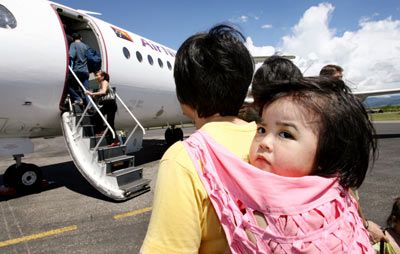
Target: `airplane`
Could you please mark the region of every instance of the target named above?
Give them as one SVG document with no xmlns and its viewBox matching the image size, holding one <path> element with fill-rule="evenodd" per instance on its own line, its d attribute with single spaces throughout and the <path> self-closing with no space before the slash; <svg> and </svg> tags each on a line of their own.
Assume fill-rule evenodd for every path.
<svg viewBox="0 0 400 254">
<path fill-rule="evenodd" d="M 121 200 L 131 198 L 138 189 L 148 187 L 141 177 L 142 171 L 134 168 L 133 158 L 125 154 L 137 151 L 141 148 L 145 128 L 160 126 L 174 126 L 192 122 L 182 112 L 176 96 L 173 75 L 173 68 L 176 51 L 153 41 L 91 16 L 84 11 L 73 9 L 54 2 L 43 0 L 1 0 L 0 5 L 0 84 L 2 91 L 0 97 L 0 156 L 13 155 L 16 163 L 8 168 L 2 178 L 11 185 L 25 189 L 37 188 L 43 176 L 39 168 L 32 164 L 22 163 L 21 158 L 25 154 L 35 152 L 31 138 L 47 138 L 64 135 L 68 149 L 78 169 L 89 182 L 99 191 L 112 199 Z M 90 126 L 75 126 L 83 116 L 74 109 L 65 111 L 65 105 L 69 106 L 67 94 L 67 82 L 69 70 L 69 60 L 67 34 L 81 33 L 84 43 L 101 54 L 101 69 L 110 74 L 110 86 L 115 87 L 119 98 L 115 126 L 132 134 L 129 141 L 121 148 L 110 148 L 114 154 L 109 154 L 99 145 L 91 145 L 92 140 L 84 132 L 90 132 Z M 183 137 L 182 131 L 177 127 L 174 132 L 170 127 L 165 134 L 170 139 L 178 140 Z M 143 181 L 141 186 L 127 186 L 139 181 Z M 92 73 L 89 80 L 90 84 L 96 83 Z M 132 132 L 133 126 L 140 126 Z M 116 156 L 120 161 L 112 161 Z"/>
<path fill-rule="evenodd" d="M 126 200 L 149 191 L 149 180 L 142 178 L 142 169 L 134 166 L 134 157 L 128 155 L 141 149 L 145 128 L 163 126 L 171 126 L 165 132 L 166 140 L 170 143 L 183 138 L 182 129 L 173 127 L 187 123 L 192 123 L 190 119 L 183 115 L 178 101 L 176 97 L 173 76 L 173 68 L 176 51 L 158 43 L 89 15 L 94 13 L 74 9 L 48 0 L 1 0 L 0 5 L 0 88 L 0 156 L 13 156 L 16 162 L 7 169 L 3 176 L 4 183 L 24 191 L 38 190 L 42 180 L 40 168 L 35 165 L 22 162 L 23 154 L 35 152 L 31 138 L 49 138 L 63 135 L 69 152 L 77 168 L 93 187 L 106 196 L 115 200 Z M 88 109 L 72 104 L 67 94 L 68 75 L 73 73 L 69 66 L 68 41 L 67 35 L 75 32 L 81 33 L 84 43 L 101 54 L 101 69 L 109 73 L 111 78 L 110 85 L 116 88 L 118 107 L 115 126 L 126 131 L 128 137 L 123 145 L 116 147 L 104 146 L 104 134 L 100 137 L 94 135 L 90 115 L 86 114 Z M 103 118 L 105 124 L 114 137 L 116 133 Z M 96 84 L 92 73 L 89 80 L 92 87 Z M 254 61 L 262 61 L 262 57 L 256 57 Z"/>
</svg>

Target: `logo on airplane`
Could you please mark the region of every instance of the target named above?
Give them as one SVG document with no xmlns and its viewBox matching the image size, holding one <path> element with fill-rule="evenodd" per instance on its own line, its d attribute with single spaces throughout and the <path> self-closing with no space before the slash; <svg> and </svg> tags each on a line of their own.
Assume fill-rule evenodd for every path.
<svg viewBox="0 0 400 254">
<path fill-rule="evenodd" d="M 142 46 L 146 47 L 150 47 L 152 50 L 160 52 L 164 52 L 164 53 L 173 57 L 175 57 L 175 52 L 174 52 L 169 49 L 159 45 L 157 45 L 148 41 L 143 38 L 141 38 L 142 44 Z M 122 30 L 111 26 L 117 37 L 133 42 L 132 38 L 130 37 L 128 33 Z"/>
<path fill-rule="evenodd" d="M 117 37 L 133 42 L 132 38 L 130 37 L 128 33 L 122 30 L 111 26 L 111 27 L 117 36 Z"/>
</svg>

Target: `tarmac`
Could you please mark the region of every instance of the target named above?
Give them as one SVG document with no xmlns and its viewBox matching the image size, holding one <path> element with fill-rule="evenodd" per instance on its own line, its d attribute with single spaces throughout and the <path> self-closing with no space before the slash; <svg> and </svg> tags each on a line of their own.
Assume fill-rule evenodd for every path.
<svg viewBox="0 0 400 254">
<path fill-rule="evenodd" d="M 163 139 L 165 129 L 149 130 L 143 143 L 143 149 L 136 155 L 135 164 L 143 167 L 144 178 L 152 179 L 151 186 L 151 191 L 124 202 L 116 202 L 108 199 L 95 190 L 78 172 L 68 153 L 63 137 L 59 137 L 52 139 L 36 139 L 32 140 L 35 145 L 35 153 L 24 155 L 23 162 L 36 164 L 42 168 L 44 176 L 51 184 L 40 192 L 21 196 L 0 196 L 0 249 L 0 253 L 138 253 L 146 232 L 151 212 L 154 187 L 156 182 L 159 160 L 167 148 Z M 359 191 L 360 203 L 366 218 L 384 226 L 386 219 L 390 212 L 394 197 L 400 196 L 400 159 L 399 155 L 400 141 L 400 121 L 374 123 L 378 133 L 379 151 L 379 157 L 370 171 Z M 14 163 L 12 157 L 0 157 L 0 186 L 2 182 L 2 175 L 8 166 Z M 195 128 L 183 128 L 185 136 L 192 134 Z"/>
</svg>

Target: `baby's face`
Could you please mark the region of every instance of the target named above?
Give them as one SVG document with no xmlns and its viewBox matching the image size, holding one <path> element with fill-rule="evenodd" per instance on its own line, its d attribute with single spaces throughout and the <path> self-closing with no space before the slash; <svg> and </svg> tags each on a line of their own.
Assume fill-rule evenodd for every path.
<svg viewBox="0 0 400 254">
<path fill-rule="evenodd" d="M 277 100 L 263 109 L 261 121 L 258 125 L 256 134 L 254 138 L 251 146 L 249 158 L 251 164 L 263 170 L 282 176 L 297 177 L 313 174 L 318 140 L 318 118 L 288 97 L 284 97 Z"/>
</svg>

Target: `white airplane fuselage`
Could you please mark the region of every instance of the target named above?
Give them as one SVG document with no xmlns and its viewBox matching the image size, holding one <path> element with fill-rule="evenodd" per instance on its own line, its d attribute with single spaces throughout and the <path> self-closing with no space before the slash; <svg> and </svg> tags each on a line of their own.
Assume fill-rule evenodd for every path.
<svg viewBox="0 0 400 254">
<path fill-rule="evenodd" d="M 52 2 L 41 0 L 1 0 L 0 5 L 0 11 L 5 12 L 4 7 L 15 19 L 16 27 L 0 28 L 0 155 L 9 155 L 19 153 L 12 140 L 24 140 L 37 137 L 47 137 L 61 135 L 59 116 L 60 112 L 60 106 L 65 98 L 67 90 L 68 56 L 68 45 L 63 23 L 67 20 L 67 26 L 82 35 L 84 43 L 98 51 L 102 57 L 102 69 L 110 74 L 110 86 L 115 87 L 118 94 L 144 127 L 178 124 L 190 121 L 182 113 L 180 106 L 176 98 L 173 77 L 173 70 L 175 51 L 157 43 L 71 8 Z M 120 106 L 116 116 L 116 128 L 130 128 L 134 123 L 126 111 Z M 91 83 L 96 84 L 91 74 Z"/>
</svg>

